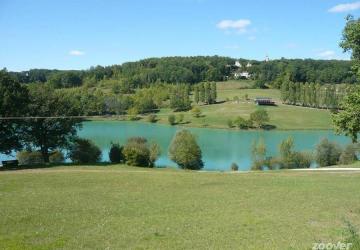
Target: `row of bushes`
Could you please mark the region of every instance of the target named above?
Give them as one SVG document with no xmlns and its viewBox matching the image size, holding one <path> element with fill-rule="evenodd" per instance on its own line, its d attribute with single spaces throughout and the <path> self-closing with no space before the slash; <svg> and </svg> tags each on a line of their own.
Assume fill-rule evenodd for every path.
<svg viewBox="0 0 360 250">
<path fill-rule="evenodd" d="M 116 143 L 112 143 L 109 153 L 109 158 L 111 163 L 124 163 L 131 166 L 148 167 L 154 167 L 156 161 L 160 155 L 160 148 L 158 144 L 154 143 L 148 143 L 147 139 L 140 137 L 133 137 L 128 139 L 124 146 L 122 146 Z M 169 148 L 169 158 L 178 164 L 180 168 L 197 170 L 203 168 L 202 155 L 201 150 L 196 141 L 196 137 L 186 130 L 183 130 L 176 133 Z M 70 147 L 68 156 L 73 163 L 84 164 L 92 164 L 101 161 L 101 151 L 94 143 L 89 140 L 76 138 Z M 41 153 L 37 151 L 33 152 L 29 151 L 21 151 L 16 155 L 20 165 L 36 165 L 45 164 Z M 58 151 L 55 151 L 50 154 L 50 163 L 63 163 L 65 158 L 62 152 Z"/>
<path fill-rule="evenodd" d="M 343 148 L 338 144 L 327 139 L 323 139 L 317 146 L 314 154 L 307 152 L 299 152 L 294 150 L 294 141 L 290 136 L 279 145 L 280 156 L 276 157 L 269 157 L 263 140 L 253 142 L 252 149 L 252 170 L 261 170 L 265 168 L 271 169 L 286 169 L 309 168 L 315 162 L 322 167 L 340 164 L 350 164 L 357 160 L 357 156 L 360 149 L 359 145 L 349 144 Z M 148 167 L 153 167 L 160 154 L 160 148 L 158 144 L 154 143 L 149 143 L 145 138 L 139 137 L 134 137 L 128 139 L 124 146 L 112 142 L 109 154 L 109 158 L 112 163 L 124 163 L 131 166 Z M 196 138 L 188 130 L 183 130 L 176 133 L 170 145 L 168 154 L 170 159 L 177 163 L 180 168 L 197 170 L 203 168 L 202 156 L 202 152 L 196 141 Z M 69 149 L 68 157 L 75 163 L 87 164 L 100 162 L 101 158 L 101 150 L 92 142 L 88 140 L 78 138 L 73 143 Z M 40 152 L 22 151 L 16 155 L 20 165 L 38 165 L 44 163 L 43 157 Z M 50 163 L 63 163 L 65 158 L 62 152 L 56 150 L 49 155 Z M 234 162 L 230 168 L 235 171 L 239 168 Z"/>
<path fill-rule="evenodd" d="M 117 144 L 112 144 L 110 150 L 109 154 L 109 158 L 112 163 L 125 163 L 132 166 L 147 167 L 154 167 L 154 164 L 160 154 L 160 148 L 158 144 L 154 143 L 148 145 L 147 139 L 140 137 L 134 137 L 128 139 L 124 147 Z"/>
<path fill-rule="evenodd" d="M 101 161 L 101 151 L 94 143 L 89 140 L 76 138 L 70 147 L 68 156 L 72 162 L 77 163 L 95 163 Z M 43 156 L 40 151 L 21 151 L 17 153 L 17 159 L 20 165 L 39 165 L 45 163 Z M 56 151 L 51 152 L 49 156 L 49 162 L 55 164 L 59 164 L 64 162 L 65 158 L 63 152 L 58 150 L 54 150 Z"/>
<path fill-rule="evenodd" d="M 123 147 L 118 144 L 112 144 L 109 154 L 109 158 L 112 163 L 125 163 L 130 166 L 149 167 L 153 167 L 160 154 L 160 148 L 158 144 L 154 143 L 149 144 L 145 138 L 139 137 L 134 137 L 127 140 L 126 144 Z M 186 130 L 182 130 L 177 132 L 170 145 L 168 154 L 170 159 L 177 163 L 180 168 L 185 169 L 200 170 L 203 166 L 201 150 L 196 141 L 196 137 Z"/>
<path fill-rule="evenodd" d="M 44 164 L 44 160 L 42 155 L 41 152 L 35 151 L 34 152 L 30 151 L 21 151 L 17 153 L 17 161 L 18 159 L 20 165 L 35 165 Z M 50 153 L 49 158 L 49 162 L 55 164 L 64 162 L 65 158 L 62 152 L 61 152 L 57 150 Z"/>
<path fill-rule="evenodd" d="M 360 150 L 360 146 L 357 144 L 350 144 L 345 146 L 344 148 L 334 142 L 332 142 L 325 138 L 317 145 L 314 153 L 294 151 L 294 139 L 290 137 L 283 141 L 279 146 L 280 155 L 277 157 L 269 157 L 267 154 L 265 143 L 261 140 L 257 142 L 255 141 L 252 146 L 252 170 L 262 170 L 266 168 L 270 170 L 277 169 L 289 169 L 310 168 L 312 164 L 316 162 L 321 167 L 323 167 L 341 164 L 346 165 L 350 164 L 356 161 Z M 233 164 L 231 167 L 232 170 L 236 169 Z"/>
</svg>

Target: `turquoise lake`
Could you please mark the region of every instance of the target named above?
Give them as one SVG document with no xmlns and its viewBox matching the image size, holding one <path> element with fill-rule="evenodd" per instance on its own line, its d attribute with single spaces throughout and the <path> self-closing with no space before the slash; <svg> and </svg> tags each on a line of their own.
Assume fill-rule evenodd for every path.
<svg viewBox="0 0 360 250">
<path fill-rule="evenodd" d="M 304 150 L 313 151 L 316 145 L 321 139 L 325 137 L 342 145 L 350 143 L 350 139 L 344 136 L 335 135 L 333 131 L 329 130 L 325 130 L 281 131 L 277 130 L 267 131 L 232 131 L 220 129 L 192 128 L 186 128 L 196 135 L 203 154 L 204 170 L 229 170 L 232 162 L 238 163 L 240 170 L 249 170 L 251 163 L 251 145 L 253 141 L 262 138 L 266 142 L 268 156 L 274 156 L 278 155 L 278 145 L 286 138 L 290 136 L 294 137 L 296 150 Z M 137 122 L 115 121 L 92 121 L 83 123 L 83 127 L 78 134 L 80 137 L 90 139 L 101 148 L 103 161 L 108 161 L 108 154 L 111 142 L 118 142 L 123 145 L 129 137 L 139 136 L 147 138 L 151 142 L 156 142 L 161 146 L 162 153 L 156 164 L 158 167 L 167 166 L 176 167 L 176 164 L 167 158 L 167 153 L 169 145 L 176 131 L 183 129 L 182 127 Z M 15 157 L 0 155 L 0 160 L 11 159 Z"/>
<path fill-rule="evenodd" d="M 186 128 L 196 135 L 203 154 L 204 170 L 229 170 L 231 163 L 236 162 L 241 170 L 249 170 L 251 163 L 251 145 L 253 141 L 263 138 L 267 146 L 267 151 L 269 156 L 276 156 L 278 153 L 278 145 L 285 139 L 290 136 L 294 137 L 296 150 L 304 150 L 313 151 L 316 145 L 321 139 L 326 137 L 343 145 L 351 142 L 347 137 L 335 135 L 332 131 L 328 130 L 281 131 L 277 130 L 269 131 L 231 131 L 220 129 L 192 128 Z M 157 166 L 177 166 L 167 156 L 168 147 L 176 131 L 183 129 L 182 127 L 136 122 L 110 121 L 97 121 L 93 122 L 85 122 L 83 127 L 78 136 L 92 140 L 103 150 L 103 160 L 108 161 L 108 153 L 111 142 L 118 142 L 123 145 L 129 137 L 138 136 L 144 137 L 151 141 L 158 143 L 161 147 L 162 153 L 158 161 L 156 162 Z"/>
</svg>

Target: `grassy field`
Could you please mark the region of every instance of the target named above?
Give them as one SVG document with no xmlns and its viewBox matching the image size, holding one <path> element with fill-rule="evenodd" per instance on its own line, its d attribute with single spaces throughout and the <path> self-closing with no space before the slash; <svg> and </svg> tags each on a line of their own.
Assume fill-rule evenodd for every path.
<svg viewBox="0 0 360 250">
<path fill-rule="evenodd" d="M 332 129 L 331 116 L 329 111 L 281 104 L 280 97 L 280 91 L 275 89 L 244 89 L 249 83 L 241 81 L 229 81 L 231 82 L 218 83 L 218 100 L 219 104 L 199 106 L 202 112 L 203 116 L 199 118 L 195 118 L 190 112 L 183 112 L 184 117 L 184 121 L 182 125 L 196 127 L 228 128 L 227 121 L 230 119 L 234 120 L 238 116 L 245 118 L 249 118 L 250 114 L 258 108 L 252 100 L 256 97 L 269 97 L 274 99 L 279 106 L 273 107 L 263 107 L 268 111 L 270 118 L 269 124 L 274 126 L 278 129 L 284 130 L 297 129 Z M 168 116 L 174 113 L 169 109 L 162 109 L 157 115 L 160 123 L 168 123 Z M 236 95 L 240 100 L 239 102 L 232 101 Z M 245 100 L 244 95 L 248 95 L 249 100 Z M 146 120 L 146 117 L 142 120 Z"/>
<path fill-rule="evenodd" d="M 352 164 L 346 165 L 342 165 L 332 166 L 330 167 L 339 168 L 360 168 L 360 161 L 358 161 Z"/>
<path fill-rule="evenodd" d="M 360 229 L 360 173 L 329 173 L 284 171 L 234 174 L 226 173 L 203 173 L 163 169 L 142 169 L 123 166 L 109 167 L 60 167 L 48 169 L 0 172 L 0 249 L 195 249 L 311 249 L 314 242 L 336 242 L 344 239 L 345 219 Z"/>
</svg>

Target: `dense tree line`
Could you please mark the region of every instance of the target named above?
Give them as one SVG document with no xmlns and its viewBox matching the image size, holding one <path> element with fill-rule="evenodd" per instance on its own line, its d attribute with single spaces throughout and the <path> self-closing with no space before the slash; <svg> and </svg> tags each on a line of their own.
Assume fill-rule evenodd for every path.
<svg viewBox="0 0 360 250">
<path fill-rule="evenodd" d="M 351 62 L 349 61 L 332 60 L 294 59 L 290 60 L 286 59 L 281 59 L 279 60 L 270 61 L 265 63 L 255 64 L 252 70 L 256 75 L 256 80 L 260 82 L 260 84 L 271 84 L 273 87 L 280 88 L 283 81 L 299 82 L 300 83 L 312 82 L 322 84 L 336 84 L 345 83 L 352 84 L 357 82 L 356 75 L 351 70 Z"/>
<path fill-rule="evenodd" d="M 298 82 L 296 83 L 289 81 L 284 81 L 281 86 L 281 98 L 284 103 L 292 105 L 297 105 L 306 107 L 323 108 L 333 109 L 338 108 L 341 102 L 347 94 L 351 92 L 356 89 L 355 86 L 342 84 L 342 85 L 329 84 L 323 85 L 312 83 L 307 83 L 303 84 Z"/>
<path fill-rule="evenodd" d="M 232 58 L 215 56 L 210 57 L 199 56 L 195 57 L 175 57 L 153 58 L 146 59 L 135 62 L 130 62 L 120 65 L 116 65 L 104 67 L 100 66 L 92 67 L 87 70 L 58 70 L 36 69 L 20 72 L 10 72 L 20 83 L 42 83 L 49 82 L 56 88 L 64 88 L 82 86 L 93 87 L 110 82 L 116 92 L 125 94 L 130 93 L 137 89 L 160 83 L 177 84 L 183 83 L 191 85 L 203 82 L 222 81 L 231 78 L 233 74 L 237 69 L 234 65 L 236 60 Z M 251 62 L 252 66 L 246 69 L 257 83 L 257 87 L 265 87 L 271 85 L 276 88 L 280 88 L 283 81 L 301 82 L 299 83 L 313 82 L 321 84 L 335 84 L 346 83 L 351 84 L 357 82 L 356 76 L 351 70 L 351 62 L 338 60 L 286 59 L 273 60 L 268 62 L 241 59 L 239 60 L 244 66 L 247 62 Z"/>
</svg>

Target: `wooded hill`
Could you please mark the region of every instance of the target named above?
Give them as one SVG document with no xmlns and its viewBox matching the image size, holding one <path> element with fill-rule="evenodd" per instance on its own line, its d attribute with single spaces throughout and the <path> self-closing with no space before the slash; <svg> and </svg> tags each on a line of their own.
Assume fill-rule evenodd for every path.
<svg viewBox="0 0 360 250">
<path fill-rule="evenodd" d="M 283 80 L 287 80 L 300 83 L 310 82 L 322 84 L 334 84 L 347 83 L 352 84 L 357 82 L 355 75 L 351 70 L 351 62 L 338 60 L 288 59 L 273 60 L 268 62 L 215 56 L 198 56 L 196 57 L 174 57 L 152 58 L 142 60 L 135 62 L 128 62 L 121 65 L 91 67 L 89 70 L 58 70 L 36 69 L 20 72 L 11 72 L 11 74 L 17 78 L 20 83 L 48 82 L 56 88 L 63 88 L 79 86 L 96 86 L 102 81 L 116 81 L 124 90 L 148 86 L 154 83 L 160 82 L 165 83 L 182 83 L 193 84 L 206 81 L 222 81 L 233 77 L 234 71 L 247 71 L 251 74 L 251 78 L 256 81 L 258 87 L 265 87 L 265 83 L 279 89 Z M 236 61 L 239 61 L 244 67 L 240 68 L 234 66 Z M 246 69 L 245 65 L 250 62 L 252 66 Z"/>
</svg>

